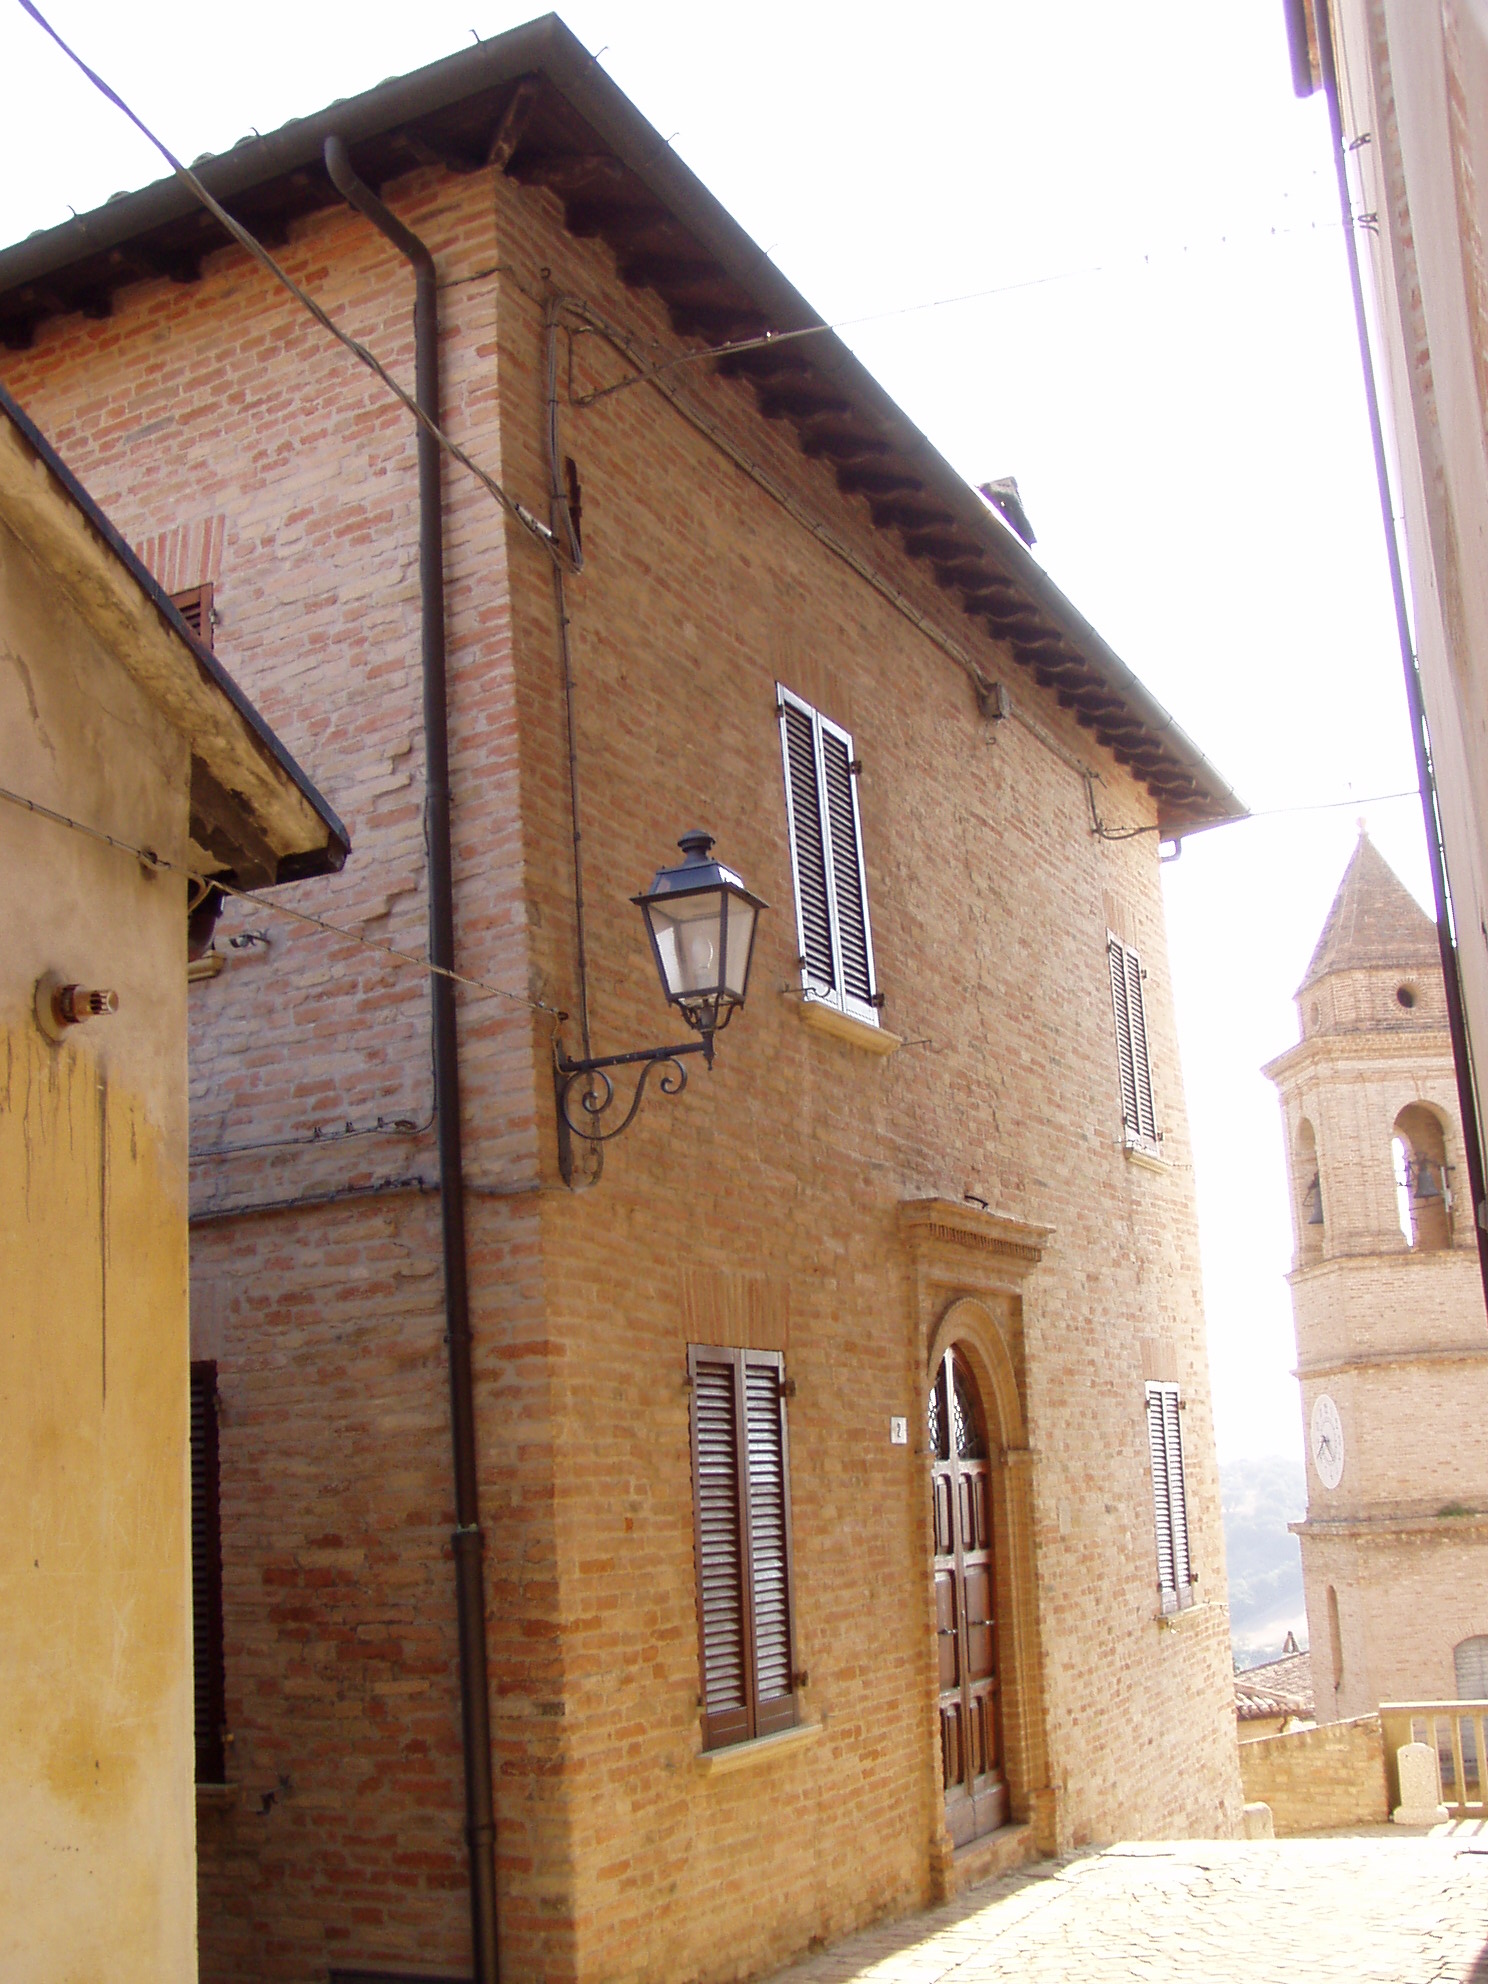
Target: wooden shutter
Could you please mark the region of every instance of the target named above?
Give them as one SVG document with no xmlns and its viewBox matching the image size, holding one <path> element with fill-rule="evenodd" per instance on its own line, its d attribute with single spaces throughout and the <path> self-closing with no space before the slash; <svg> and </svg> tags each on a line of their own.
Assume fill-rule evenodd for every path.
<svg viewBox="0 0 1488 1984">
<path fill-rule="evenodd" d="M 735 1365 L 730 1352 L 689 1351 L 692 1398 L 693 1461 L 697 1571 L 705 1749 L 745 1739 L 749 1735 L 751 1680 L 748 1670 L 742 1523 L 741 1443 Z"/>
<path fill-rule="evenodd" d="M 820 784 L 818 777 L 814 712 L 782 695 L 780 710 L 786 779 L 787 810 L 796 893 L 801 969 L 809 988 L 830 995 L 837 987 Z"/>
<path fill-rule="evenodd" d="M 171 602 L 201 644 L 210 650 L 213 646 L 213 615 L 212 608 L 213 586 L 207 584 L 170 595 Z"/>
<path fill-rule="evenodd" d="M 193 1362 L 190 1367 L 190 1497 L 196 1778 L 199 1783 L 222 1783 L 225 1776 L 225 1682 L 223 1650 L 217 1392 L 215 1362 Z"/>
<path fill-rule="evenodd" d="M 1186 1483 L 1183 1463 L 1179 1391 L 1176 1386 L 1163 1386 L 1163 1404 L 1167 1474 L 1175 1584 L 1181 1600 L 1193 1583 L 1186 1505 Z"/>
<path fill-rule="evenodd" d="M 782 1394 L 783 1362 L 777 1354 L 743 1352 L 742 1358 L 747 1424 L 750 1583 L 754 1638 L 755 1735 L 765 1735 L 795 1723 L 789 1546 L 789 1499 L 785 1415 Z"/>
<path fill-rule="evenodd" d="M 1174 1612 L 1192 1602 L 1192 1569 L 1186 1507 L 1186 1486 L 1183 1468 L 1179 1390 L 1176 1385 L 1149 1384 L 1146 1389 L 1147 1423 L 1151 1465 L 1160 1598 L 1164 1613 Z"/>
<path fill-rule="evenodd" d="M 872 1012 L 874 988 L 866 890 L 861 851 L 857 788 L 851 737 L 823 718 L 820 722 L 823 783 L 830 842 L 832 895 L 845 1002 L 855 1002 Z"/>
<path fill-rule="evenodd" d="M 717 1748 L 793 1726 L 796 1720 L 790 1543 L 788 1451 L 783 1400 L 783 1359 L 776 1353 L 693 1346 L 689 1348 L 700 1656 L 705 1749 Z"/>
<path fill-rule="evenodd" d="M 871 1023 L 879 1022 L 861 829 L 856 762 L 851 735 L 786 690 L 778 687 L 787 801 L 803 978 L 808 991 Z"/>
<path fill-rule="evenodd" d="M 1108 933 L 1108 963 L 1112 995 L 1124 1129 L 1128 1142 L 1157 1143 L 1157 1133 L 1146 1028 L 1141 964 L 1138 954 Z"/>
</svg>

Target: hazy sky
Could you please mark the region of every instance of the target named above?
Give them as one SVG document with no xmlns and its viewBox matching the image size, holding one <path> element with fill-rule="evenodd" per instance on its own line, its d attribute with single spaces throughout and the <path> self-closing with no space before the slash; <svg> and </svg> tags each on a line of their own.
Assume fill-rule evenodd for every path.
<svg viewBox="0 0 1488 1984">
<path fill-rule="evenodd" d="M 1257 1068 L 1296 1036 L 1292 999 L 1364 813 L 1381 850 L 1424 901 L 1428 883 L 1416 803 L 1362 803 L 1414 782 L 1322 102 L 1293 99 L 1278 0 L 1222 9 L 1186 0 L 891 6 L 753 0 L 749 7 L 583 0 L 563 16 L 624 90 L 813 304 L 835 322 L 858 354 L 970 481 L 1016 473 L 1050 573 L 1259 812 L 1345 800 L 1335 811 L 1287 812 L 1194 838 L 1166 875 L 1170 938 L 1196 1158 L 1221 1456 L 1301 1450 L 1287 1289 L 1290 1240 L 1277 1101 Z M 42 0 L 44 10 L 184 157 L 219 149 L 529 18 L 530 8 L 478 0 L 421 0 L 418 6 L 275 0 L 216 10 L 178 0 Z M 66 64 L 12 0 L 0 0 L 0 242 L 160 176 L 156 155 Z"/>
</svg>

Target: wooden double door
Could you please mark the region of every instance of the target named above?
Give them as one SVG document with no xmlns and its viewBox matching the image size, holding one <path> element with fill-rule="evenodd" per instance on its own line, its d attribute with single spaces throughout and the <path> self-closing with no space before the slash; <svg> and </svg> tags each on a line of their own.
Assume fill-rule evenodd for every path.
<svg viewBox="0 0 1488 1984">
<path fill-rule="evenodd" d="M 940 1690 L 939 1721 L 947 1826 L 958 1847 L 1007 1822 L 1009 1798 L 1004 1774 L 995 1591 L 991 1468 L 983 1413 L 972 1371 L 954 1347 L 946 1351 L 931 1388 L 927 1415 L 933 1491 L 936 1630 Z"/>
</svg>

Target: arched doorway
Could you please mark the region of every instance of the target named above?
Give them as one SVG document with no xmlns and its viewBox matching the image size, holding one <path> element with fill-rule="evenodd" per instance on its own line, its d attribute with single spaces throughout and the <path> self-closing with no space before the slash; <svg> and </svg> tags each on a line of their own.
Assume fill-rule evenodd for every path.
<svg viewBox="0 0 1488 1984">
<path fill-rule="evenodd" d="M 1004 1769 L 997 1630 L 994 1609 L 993 1513 L 986 1420 L 971 1367 L 952 1345 L 942 1357 L 931 1386 L 927 1414 L 934 1511 L 934 1568 L 942 1768 L 948 1830 L 958 1847 L 1004 1824 L 1008 1815 L 1008 1793 Z"/>
</svg>

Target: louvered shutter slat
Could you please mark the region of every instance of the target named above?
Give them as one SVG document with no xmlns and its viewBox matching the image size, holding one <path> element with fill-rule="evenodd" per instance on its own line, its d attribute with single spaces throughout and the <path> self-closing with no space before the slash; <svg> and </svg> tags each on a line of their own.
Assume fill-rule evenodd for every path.
<svg viewBox="0 0 1488 1984">
<path fill-rule="evenodd" d="M 1123 948 L 1113 939 L 1108 942 L 1108 955 L 1122 1104 L 1123 1123 L 1128 1135 L 1139 1135 L 1136 1082 L 1131 1049 L 1131 1035 Z"/>
<path fill-rule="evenodd" d="M 1179 1395 L 1176 1387 L 1163 1389 L 1163 1403 L 1169 1500 L 1175 1584 L 1180 1593 L 1188 1589 L 1192 1581 L 1186 1506 L 1186 1486 L 1183 1467 Z"/>
<path fill-rule="evenodd" d="M 1125 956 L 1128 996 L 1127 1000 L 1136 1102 L 1138 1135 L 1155 1142 L 1156 1128 L 1145 1021 L 1145 1010 L 1140 961 L 1136 953 L 1128 950 Z"/>
<path fill-rule="evenodd" d="M 748 1437 L 749 1522 L 757 1697 L 761 1706 L 791 1694 L 791 1657 L 787 1546 L 785 1456 L 778 1364 L 746 1360 L 745 1378 Z"/>
<path fill-rule="evenodd" d="M 1154 1504 L 1154 1517 L 1160 1589 L 1165 1605 L 1176 1599 L 1177 1590 L 1173 1552 L 1171 1509 L 1162 1393 L 1158 1387 L 1151 1387 L 1147 1395 L 1148 1429 Z"/>
<path fill-rule="evenodd" d="M 202 1362 L 190 1368 L 189 1425 L 194 1717 L 197 1782 L 221 1783 L 225 1772 L 224 1736 L 225 1706 L 222 1631 L 222 1597 L 216 1385 L 216 1366 Z"/>
<path fill-rule="evenodd" d="M 821 737 L 826 809 L 830 833 L 832 898 L 836 916 L 844 992 L 865 1004 L 871 1003 L 873 991 L 867 905 L 859 848 L 856 790 L 847 740 L 823 723 Z"/>
<path fill-rule="evenodd" d="M 786 702 L 782 706 L 789 816 L 804 967 L 810 978 L 828 990 L 836 990 L 822 800 L 817 771 L 814 722 L 810 713 Z"/>
<path fill-rule="evenodd" d="M 739 1451 L 732 1363 L 697 1361 L 693 1375 L 697 1473 L 696 1496 L 699 1548 L 705 1710 L 709 1717 L 744 1709 L 747 1700 L 738 1473 Z"/>
</svg>

